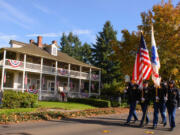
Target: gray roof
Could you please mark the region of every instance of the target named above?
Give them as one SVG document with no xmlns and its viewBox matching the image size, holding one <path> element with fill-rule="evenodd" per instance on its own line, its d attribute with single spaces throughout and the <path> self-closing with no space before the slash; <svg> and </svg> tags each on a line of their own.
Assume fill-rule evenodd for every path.
<svg viewBox="0 0 180 135">
<path fill-rule="evenodd" d="M 41 57 L 53 60 L 62 62 L 72 64 L 90 68 L 90 67 L 97 70 L 99 70 L 101 69 L 94 66 L 84 63 L 70 56 L 65 53 L 63 53 L 59 51 L 58 52 L 58 56 L 54 56 L 48 53 L 45 49 L 46 48 L 44 47 L 51 46 L 46 44 L 42 45 L 45 46 L 42 48 L 38 47 L 36 43 L 30 44 L 25 43 L 13 40 L 12 41 L 11 39 L 10 44 L 14 44 L 21 45 L 23 46 L 19 48 L 1 48 L 1 50 L 5 50 L 15 52 L 26 54 L 34 56 Z"/>
</svg>

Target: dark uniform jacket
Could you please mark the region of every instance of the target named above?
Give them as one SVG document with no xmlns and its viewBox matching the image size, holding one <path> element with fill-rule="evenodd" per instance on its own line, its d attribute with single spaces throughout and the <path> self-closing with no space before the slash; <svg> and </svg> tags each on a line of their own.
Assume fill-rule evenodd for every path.
<svg viewBox="0 0 180 135">
<path fill-rule="evenodd" d="M 140 96 L 141 100 L 141 104 L 150 104 L 151 96 L 151 88 L 149 87 L 144 88 L 146 87 L 144 87 L 141 91 L 141 98 Z M 142 101 L 142 96 L 145 100 L 146 101 Z"/>
<path fill-rule="evenodd" d="M 127 92 L 128 103 L 136 103 L 137 99 L 138 101 L 139 94 L 138 96 L 139 92 L 138 85 L 130 83 L 128 87 Z"/>
<path fill-rule="evenodd" d="M 159 88 L 157 88 L 157 95 L 156 93 L 156 89 L 153 85 L 151 92 L 153 93 L 151 95 L 153 96 L 151 97 L 153 102 L 154 102 L 158 101 L 156 99 L 157 96 L 159 98 L 158 102 L 161 103 L 165 103 L 166 102 L 165 98 L 167 97 L 167 88 L 162 86 Z"/>
<path fill-rule="evenodd" d="M 167 107 L 177 107 L 177 104 L 178 106 L 180 101 L 179 97 L 179 93 L 178 89 L 174 87 L 175 88 L 170 88 L 172 89 L 168 88 L 168 94 Z"/>
</svg>

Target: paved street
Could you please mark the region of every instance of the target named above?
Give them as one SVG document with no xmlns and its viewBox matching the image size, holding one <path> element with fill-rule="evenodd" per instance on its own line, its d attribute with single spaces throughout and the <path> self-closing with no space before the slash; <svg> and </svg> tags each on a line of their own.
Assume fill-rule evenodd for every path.
<svg viewBox="0 0 180 135">
<path fill-rule="evenodd" d="M 169 131 L 169 124 L 164 128 L 162 124 L 159 124 L 157 129 L 153 130 L 152 128 L 151 130 L 152 124 L 152 113 L 150 114 L 151 116 L 151 123 L 143 128 L 138 128 L 139 122 L 135 123 L 134 125 L 133 121 L 130 126 L 124 126 L 124 123 L 127 116 L 127 114 L 102 116 L 94 118 L 86 118 L 72 119 L 53 121 L 31 122 L 9 125 L 1 125 L 0 128 L 0 135 L 102 135 L 106 134 L 111 135 L 146 135 L 150 134 L 159 135 L 179 135 L 180 131 L 180 112 L 178 109 L 176 117 L 176 127 L 174 131 L 173 132 Z M 141 116 L 141 114 L 139 114 L 139 119 Z"/>
</svg>

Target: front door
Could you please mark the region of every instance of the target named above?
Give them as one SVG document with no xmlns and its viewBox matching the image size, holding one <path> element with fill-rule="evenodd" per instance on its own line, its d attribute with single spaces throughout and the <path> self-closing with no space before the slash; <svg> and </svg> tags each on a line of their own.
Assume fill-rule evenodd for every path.
<svg viewBox="0 0 180 135">
<path fill-rule="evenodd" d="M 48 91 L 54 92 L 54 91 L 55 87 L 54 89 L 55 84 L 54 81 L 52 81 L 48 80 L 47 83 L 48 87 Z"/>
</svg>

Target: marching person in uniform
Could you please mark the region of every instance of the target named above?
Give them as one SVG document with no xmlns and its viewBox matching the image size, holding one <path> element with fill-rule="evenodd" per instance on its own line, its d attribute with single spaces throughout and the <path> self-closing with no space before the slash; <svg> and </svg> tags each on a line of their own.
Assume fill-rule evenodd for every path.
<svg viewBox="0 0 180 135">
<path fill-rule="evenodd" d="M 137 105 L 139 91 L 138 90 L 138 85 L 133 82 L 131 83 L 129 83 L 129 85 L 127 89 L 127 92 L 126 92 L 128 100 L 128 104 L 130 105 L 129 114 L 127 120 L 125 124 L 128 125 L 129 125 L 131 120 L 132 116 L 134 117 L 134 121 L 135 123 L 138 119 L 136 112 L 136 103 Z"/>
<path fill-rule="evenodd" d="M 143 87 L 141 91 L 141 104 L 140 102 L 142 110 L 143 113 L 140 125 L 141 128 L 143 126 L 145 119 L 146 121 L 146 126 L 149 122 L 148 111 L 148 107 L 150 103 L 151 94 L 150 91 L 150 86 L 149 88 L 148 83 L 145 79 L 143 82 Z"/>
<path fill-rule="evenodd" d="M 167 91 L 166 86 L 165 88 L 161 82 L 161 86 L 153 86 L 152 91 L 152 95 L 154 106 L 153 104 L 154 110 L 153 125 L 154 130 L 156 127 L 157 129 L 158 117 L 159 111 L 160 111 L 162 118 L 163 126 L 166 126 L 167 122 L 166 115 L 166 107 L 167 95 Z"/>
<path fill-rule="evenodd" d="M 175 82 L 174 81 L 170 81 L 169 83 L 168 92 L 167 98 L 168 96 L 167 104 L 167 108 L 169 116 L 170 130 L 172 131 L 175 127 L 176 126 L 175 123 L 175 118 L 177 105 L 178 105 L 180 101 L 179 102 L 180 98 L 179 100 L 179 94 L 178 90 L 175 86 Z"/>
</svg>

